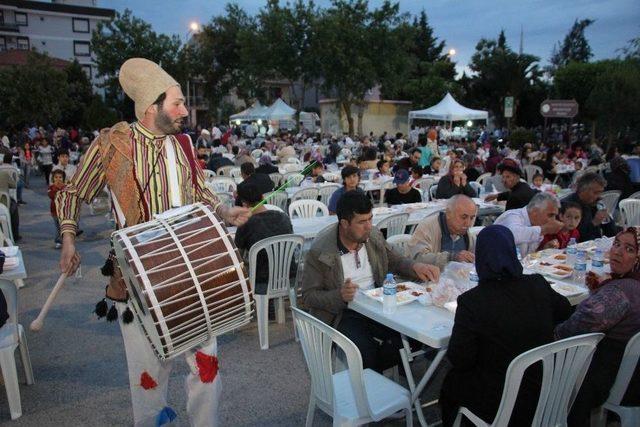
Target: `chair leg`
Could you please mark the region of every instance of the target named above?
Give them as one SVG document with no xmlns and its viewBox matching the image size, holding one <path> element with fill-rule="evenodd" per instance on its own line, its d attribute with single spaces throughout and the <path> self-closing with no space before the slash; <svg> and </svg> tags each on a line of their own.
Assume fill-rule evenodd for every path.
<svg viewBox="0 0 640 427">
<path fill-rule="evenodd" d="M 310 397 L 308 409 L 306 418 L 305 427 L 312 427 L 313 423 L 314 416 L 315 410 L 315 398 L 312 393 Z"/>
<path fill-rule="evenodd" d="M 284 324 L 285 322 L 285 304 L 284 297 L 280 297 L 276 299 L 276 319 L 278 324 Z"/>
<path fill-rule="evenodd" d="M 30 385 L 34 384 L 34 379 L 32 367 L 28 348 L 25 333 L 24 335 L 24 330 L 21 329 L 19 347 L 21 355 L 21 359 L 23 367 L 25 374 L 26 384 Z"/>
<path fill-rule="evenodd" d="M 605 409 L 601 406 L 601 407 L 593 409 L 591 413 L 590 422 L 590 426 L 593 427 L 604 427 L 606 423 L 606 413 Z"/>
<path fill-rule="evenodd" d="M 461 425 L 462 420 L 462 416 L 463 416 L 461 411 L 459 410 L 455 419 L 454 422 L 453 426 L 456 427 L 460 427 Z"/>
<path fill-rule="evenodd" d="M 413 425 L 413 420 L 412 416 L 413 416 L 412 412 L 412 408 L 410 405 L 410 407 L 405 409 L 406 426 L 408 427 L 412 427 Z"/>
<path fill-rule="evenodd" d="M 13 351 L 3 351 L 0 355 L 0 366 L 4 379 L 7 396 L 12 420 L 19 418 L 22 414 L 21 405 L 20 392 L 18 382 L 15 360 Z"/>
<path fill-rule="evenodd" d="M 263 295 L 255 295 L 257 318 L 258 328 L 260 347 L 263 351 L 269 348 L 268 325 L 268 298 Z"/>
</svg>

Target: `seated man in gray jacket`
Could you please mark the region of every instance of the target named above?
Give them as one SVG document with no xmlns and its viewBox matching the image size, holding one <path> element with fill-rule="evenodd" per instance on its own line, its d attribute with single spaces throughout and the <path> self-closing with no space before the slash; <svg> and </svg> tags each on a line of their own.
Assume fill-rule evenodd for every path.
<svg viewBox="0 0 640 427">
<path fill-rule="evenodd" d="M 391 272 L 412 280 L 439 280 L 439 270 L 433 266 L 415 262 L 394 252 L 385 241 L 381 233 L 372 223 L 372 202 L 362 191 L 348 191 L 338 200 L 337 209 L 339 223 L 317 236 L 305 258 L 302 285 L 302 292 L 304 303 L 312 315 L 333 326 L 353 341 L 361 352 L 364 368 L 370 368 L 380 372 L 397 364 L 399 360 L 400 337 L 398 333 L 348 308 L 348 303 L 353 300 L 358 290 L 381 286 L 387 273 Z"/>
<path fill-rule="evenodd" d="M 465 195 L 455 195 L 448 200 L 445 211 L 428 217 L 421 222 L 415 230 L 411 239 L 408 244 L 408 252 L 414 260 L 435 265 L 443 271 L 448 262 L 453 261 L 473 263 L 475 259 L 474 255 L 475 239 L 468 231 L 475 221 L 477 213 L 477 208 L 473 200 Z"/>
</svg>

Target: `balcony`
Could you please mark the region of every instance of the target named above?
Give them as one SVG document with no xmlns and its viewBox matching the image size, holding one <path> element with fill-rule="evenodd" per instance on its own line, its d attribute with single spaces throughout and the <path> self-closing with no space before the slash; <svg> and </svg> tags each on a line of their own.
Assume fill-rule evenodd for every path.
<svg viewBox="0 0 640 427">
<path fill-rule="evenodd" d="M 20 32 L 18 23 L 13 22 L 0 22 L 0 31 L 13 32 L 18 33 Z"/>
</svg>

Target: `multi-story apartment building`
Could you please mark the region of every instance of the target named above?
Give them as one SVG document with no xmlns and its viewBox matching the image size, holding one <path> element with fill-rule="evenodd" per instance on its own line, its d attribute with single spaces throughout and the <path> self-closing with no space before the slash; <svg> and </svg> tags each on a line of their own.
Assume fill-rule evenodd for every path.
<svg viewBox="0 0 640 427">
<path fill-rule="evenodd" d="M 91 33 L 100 21 L 109 21 L 115 17 L 115 10 L 96 7 L 98 0 L 52 0 L 51 2 L 23 0 L 0 0 L 0 52 L 13 49 L 22 50 L 29 50 L 34 49 L 40 52 L 47 53 L 50 57 L 71 61 L 75 59 L 80 63 L 96 88 L 98 82 L 95 62 L 90 47 Z"/>
</svg>

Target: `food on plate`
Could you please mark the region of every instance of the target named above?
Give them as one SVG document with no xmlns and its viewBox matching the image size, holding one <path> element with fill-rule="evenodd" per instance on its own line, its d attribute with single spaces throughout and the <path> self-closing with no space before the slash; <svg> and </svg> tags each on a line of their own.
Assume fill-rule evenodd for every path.
<svg viewBox="0 0 640 427">
<path fill-rule="evenodd" d="M 554 268 L 558 270 L 562 270 L 564 272 L 572 272 L 573 270 L 573 268 L 565 264 L 559 264 L 554 266 Z"/>
<path fill-rule="evenodd" d="M 567 255 L 565 254 L 558 254 L 554 256 L 554 259 L 560 260 L 564 260 L 563 261 L 567 259 Z"/>
<path fill-rule="evenodd" d="M 397 284 L 396 289 L 397 292 L 401 292 L 405 291 L 409 289 L 407 285 L 401 284 Z"/>
<path fill-rule="evenodd" d="M 543 266 L 550 266 L 553 264 L 546 262 L 541 262 L 540 265 Z"/>
</svg>

